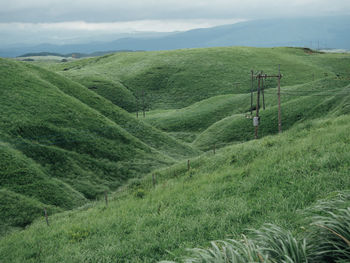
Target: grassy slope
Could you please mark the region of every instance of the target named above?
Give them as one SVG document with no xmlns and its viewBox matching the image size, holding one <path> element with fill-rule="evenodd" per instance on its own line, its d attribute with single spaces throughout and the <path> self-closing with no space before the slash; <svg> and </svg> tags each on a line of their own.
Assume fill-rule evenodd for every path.
<svg viewBox="0 0 350 263">
<path fill-rule="evenodd" d="M 201 101 L 184 108 L 175 110 L 165 110 L 161 111 L 157 110 L 152 111 L 147 114 L 146 121 L 159 128 L 166 131 L 178 131 L 199 132 L 203 131 L 216 122 L 233 114 L 243 113 L 248 113 L 250 110 L 250 93 L 244 94 L 231 94 L 215 96 Z M 326 78 L 310 82 L 309 83 L 291 86 L 282 86 L 282 103 L 297 98 L 283 94 L 290 92 L 297 92 L 301 93 L 312 92 L 318 95 L 322 95 L 326 91 L 330 90 L 332 91 L 325 94 L 329 94 L 336 89 L 338 90 L 345 86 L 349 83 L 349 80 L 342 80 L 331 78 Z M 274 106 L 277 105 L 277 89 L 274 87 L 269 87 L 269 89 L 265 91 L 265 101 L 266 107 Z M 256 100 L 256 91 L 253 97 L 253 107 L 255 110 Z"/>
<path fill-rule="evenodd" d="M 2 143 L 0 149 L 2 163 L 0 171 L 0 187 L 42 203 L 59 207 L 66 209 L 78 206 L 85 202 L 87 198 L 92 199 L 106 190 L 115 189 L 127 180 L 133 177 L 138 177 L 161 165 L 174 163 L 174 159 L 198 153 L 188 146 L 182 144 L 148 125 L 138 121 L 126 112 L 98 95 L 86 89 L 80 85 L 51 72 L 24 63 L 1 59 L 0 79 L 2 84 L 0 91 L 1 108 L 2 113 L 0 130 Z M 15 217 L 12 224 L 17 225 Z M 9 210 L 15 206 L 8 205 Z M 6 209 L 6 213 L 14 212 Z M 28 210 L 28 216 L 32 213 Z"/>
<path fill-rule="evenodd" d="M 104 99 L 100 96 L 96 95 L 94 92 L 88 91 L 78 84 L 51 72 L 41 70 L 37 72 L 52 83 L 59 87 L 65 93 L 79 100 L 90 107 L 94 109 L 116 123 L 129 133 L 148 145 L 167 155 L 176 158 L 180 158 L 188 156 L 192 156 L 197 154 L 200 152 L 188 146 L 177 141 L 149 125 L 143 122 L 138 120 L 108 100 Z"/>
<path fill-rule="evenodd" d="M 281 135 L 266 137 L 258 141 L 253 141 L 221 149 L 216 155 L 206 154 L 192 161 L 192 170 L 187 173 L 185 162 L 157 172 L 158 183 L 156 188 L 152 189 L 150 177 L 132 185 L 124 191 L 115 195 L 107 209 L 100 201 L 79 211 L 68 212 L 51 217 L 52 227 L 46 227 L 43 219 L 30 226 L 27 230 L 14 233 L 0 240 L 0 257 L 6 261 L 15 262 L 40 261 L 51 262 L 93 262 L 97 261 L 110 262 L 153 262 L 157 260 L 182 255 L 185 247 L 206 246 L 209 240 L 224 239 L 231 235 L 235 236 L 248 228 L 257 228 L 267 221 L 298 231 L 302 231 L 298 222 L 298 210 L 304 208 L 317 200 L 332 195 L 333 191 L 347 189 L 350 183 L 348 173 L 350 166 L 350 138 L 349 134 L 350 116 L 346 115 L 335 118 L 311 121 L 296 126 Z"/>
<path fill-rule="evenodd" d="M 1 131 L 6 151 L 19 156 L 42 174 L 57 178 L 56 183 L 68 184 L 75 192 L 91 199 L 108 187 L 115 189 L 124 179 L 150 171 L 161 164 L 174 162 L 169 156 L 179 159 L 199 153 L 192 148 L 182 144 L 123 111 L 116 104 L 131 112 L 141 89 L 145 89 L 147 106 L 154 109 L 146 121 L 206 151 L 214 143 L 249 140 L 252 136 L 251 121 L 241 116 L 249 107 L 249 95 L 231 95 L 249 91 L 249 71 L 251 67 L 263 69 L 267 72 L 275 72 L 276 64 L 281 63 L 284 75 L 284 88 L 291 91 L 320 88 L 341 93 L 349 89 L 347 81 L 334 81 L 335 72 L 348 76 L 349 55 L 309 54 L 300 49 L 213 48 L 205 49 L 109 55 L 51 67 L 76 82 L 69 80 L 51 72 L 28 65 L 1 60 L 3 83 L 14 88 L 7 94 L 5 89 L 1 89 L 3 101 L 2 111 L 9 113 L 3 117 Z M 124 261 L 143 262 L 166 257 L 167 249 L 180 256 L 184 248 L 207 244 L 208 240 L 225 238 L 227 232 L 241 232 L 246 227 L 257 227 L 268 221 L 296 227 L 296 220 L 292 220 L 295 210 L 303 207 L 335 190 L 345 189 L 349 182 L 346 175 L 349 165 L 348 116 L 333 120 L 306 122 L 278 137 L 267 137 L 260 141 L 241 144 L 223 149 L 214 157 L 203 156 L 191 161 L 192 169 L 188 174 L 185 162 L 158 172 L 158 186 L 152 191 L 150 176 L 144 181 L 133 181 L 128 189 L 116 195 L 107 210 L 101 203 L 91 204 L 80 210 L 53 216 L 53 228 L 43 228 L 42 222 L 38 222 L 25 231 L 12 234 L 0 241 L 0 258 L 4 255 L 8 261 L 97 261 L 102 259 L 106 262 Z M 333 117 L 349 112 L 347 97 L 291 97 L 283 96 L 284 129 L 291 127 L 296 122 L 328 115 Z M 37 196 L 32 198 L 6 189 L 1 189 L 0 196 L 8 196 L 3 203 L 6 225 L 25 225 L 38 215 L 43 204 Z M 267 95 L 268 107 L 262 115 L 261 135 L 276 133 L 276 106 L 274 95 Z M 9 221 L 16 203 L 28 212 Z M 11 252 L 10 246 L 13 242 L 24 250 Z M 273 94 L 275 83 L 269 82 L 267 86 Z M 242 82 L 239 88 L 233 87 L 232 81 Z M 312 72 L 318 81 L 302 84 L 312 79 Z M 61 209 L 50 205 L 50 212 Z M 124 145 L 114 145 L 119 139 Z M 324 79 L 324 72 L 328 72 L 328 79 Z M 10 84 L 5 75 L 12 77 Z"/>
<path fill-rule="evenodd" d="M 345 68 L 350 59 L 349 54 L 322 54 L 306 52 L 302 49 L 290 48 L 267 48 L 229 47 L 225 48 L 193 49 L 171 51 L 151 52 L 122 53 L 68 63 L 53 65 L 53 69 L 79 82 L 84 80 L 84 84 L 91 88 L 93 84 L 93 79 L 119 83 L 129 90 L 135 97 L 140 95 L 141 90 L 145 90 L 146 96 L 146 103 L 150 109 L 168 109 L 181 108 L 210 97 L 218 95 L 247 92 L 250 90 L 250 69 L 263 70 L 268 73 L 276 73 L 278 64 L 282 64 L 281 71 L 284 76 L 283 85 L 290 85 L 301 84 L 312 80 L 312 74 L 315 74 L 316 79 L 323 78 L 325 72 L 332 76 L 336 73 L 350 74 Z M 104 94 L 108 99 L 115 100 L 114 95 Z M 241 82 L 240 86 L 234 85 L 235 82 Z M 275 85 L 271 82 L 270 87 Z M 83 79 L 88 78 L 87 82 Z"/>
<path fill-rule="evenodd" d="M 322 80 L 308 84 L 289 87 L 284 89 L 285 92 L 291 92 L 282 96 L 282 121 L 283 129 L 287 130 L 298 122 L 302 122 L 328 115 L 350 113 L 350 107 L 348 102 L 350 97 L 350 87 L 347 81 Z M 251 119 L 247 119 L 243 113 L 239 114 L 234 114 L 223 119 L 213 124 L 200 134 L 194 140 L 193 145 L 204 150 L 211 149 L 215 143 L 219 146 L 226 143 L 249 140 L 254 138 L 254 129 Z M 277 101 L 275 94 L 266 96 L 270 101 L 265 110 L 260 110 L 261 124 L 259 127 L 259 137 L 277 133 L 278 115 Z M 310 93 L 298 93 L 298 90 L 309 91 Z M 336 111 L 340 106 L 344 107 L 340 111 Z M 297 93 L 297 97 L 292 95 Z M 299 94 L 306 94 L 301 96 Z"/>
<path fill-rule="evenodd" d="M 233 47 L 228 48 L 193 49 L 172 51 L 116 54 L 93 59 L 78 61 L 62 65 L 54 65 L 53 69 L 76 81 L 81 83 L 90 88 L 95 87 L 94 91 L 101 94 L 118 105 L 122 105 L 130 111 L 135 111 L 135 97 L 140 95 L 141 90 L 146 90 L 146 105 L 153 110 L 147 114 L 146 122 L 186 142 L 194 142 L 194 146 L 205 150 L 212 147 L 214 143 L 224 144 L 231 141 L 251 139 L 245 135 L 250 128 L 251 121 L 235 114 L 247 113 L 250 106 L 250 94 L 243 94 L 250 90 L 250 68 L 263 69 L 268 73 L 276 73 L 276 64 L 282 64 L 282 89 L 295 91 L 302 90 L 315 90 L 321 85 L 330 90 L 341 85 L 346 86 L 348 82 L 329 81 L 339 74 L 348 80 L 350 76 L 346 66 L 350 61 L 350 56 L 346 54 L 329 54 L 313 53 L 308 50 L 293 48 L 271 48 L 267 49 L 257 48 Z M 270 95 L 266 94 L 267 106 L 275 106 L 277 102 L 275 93 L 276 80 L 268 80 L 265 84 L 266 88 L 270 90 Z M 292 113 L 299 116 L 298 109 L 301 113 L 314 106 L 319 106 L 321 99 L 311 100 L 313 104 L 301 105 Z M 273 113 L 277 109 L 269 108 L 270 116 L 264 119 L 264 124 L 271 127 L 276 120 Z M 242 131 L 235 129 L 233 133 L 229 131 L 228 122 L 234 123 L 236 128 L 243 125 Z M 264 135 L 275 133 L 277 129 L 261 128 Z M 289 96 L 283 96 L 283 103 L 296 98 Z M 284 128 L 290 127 L 290 120 L 285 119 Z M 216 132 L 220 134 L 218 138 L 207 138 Z M 120 86 L 125 92 L 129 90 L 129 95 L 121 95 Z M 289 116 L 289 111 L 284 109 L 283 113 Z M 339 102 L 339 98 L 333 102 L 334 106 Z M 309 114 L 308 118 L 318 117 Z M 99 82 L 103 83 L 99 86 L 94 84 Z M 239 86 L 232 83 L 241 82 Z M 316 80 L 312 82 L 314 74 Z M 291 121 L 296 120 L 294 115 Z M 323 79 L 328 76 L 328 81 Z"/>
</svg>

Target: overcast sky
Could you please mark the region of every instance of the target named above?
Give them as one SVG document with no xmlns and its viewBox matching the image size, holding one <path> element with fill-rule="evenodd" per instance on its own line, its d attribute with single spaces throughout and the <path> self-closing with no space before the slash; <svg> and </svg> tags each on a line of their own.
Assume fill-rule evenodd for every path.
<svg viewBox="0 0 350 263">
<path fill-rule="evenodd" d="M 241 21 L 256 19 L 283 17 L 350 15 L 350 0 L 226 0 L 97 0 L 0 0 L 0 38 L 2 45 L 10 44 L 18 42 L 23 43 L 47 42 L 54 43 L 71 43 L 81 41 L 100 36 L 102 41 L 107 36 L 112 39 L 114 35 L 122 33 L 143 32 L 149 31 L 160 32 L 182 31 L 197 28 L 209 27 L 226 24 L 230 24 Z"/>
</svg>

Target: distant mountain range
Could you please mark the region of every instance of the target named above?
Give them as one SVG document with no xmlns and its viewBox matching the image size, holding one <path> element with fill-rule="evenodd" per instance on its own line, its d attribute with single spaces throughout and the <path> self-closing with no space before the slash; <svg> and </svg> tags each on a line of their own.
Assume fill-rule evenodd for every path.
<svg viewBox="0 0 350 263">
<path fill-rule="evenodd" d="M 72 53 L 64 54 L 52 52 L 39 52 L 27 53 L 17 56 L 19 58 L 35 57 L 40 56 L 40 57 L 47 56 L 53 56 L 65 58 L 71 58 L 69 57 L 79 58 L 94 57 L 101 56 L 114 53 L 121 52 L 135 52 L 132 50 L 113 50 L 111 51 L 98 51 L 90 53 Z"/>
<path fill-rule="evenodd" d="M 274 19 L 268 20 L 257 20 L 228 25 L 202 29 L 198 29 L 172 34 L 166 34 L 155 37 L 131 38 L 133 37 L 119 39 L 111 42 L 99 42 L 69 45 L 60 45 L 44 44 L 28 47 L 20 47 L 0 49 L 0 56 L 5 57 L 13 57 L 21 55 L 25 53 L 41 52 L 70 53 L 92 53 L 98 51 L 125 50 L 144 50 L 148 51 L 159 50 L 167 50 L 187 48 L 215 47 L 224 46 L 248 46 L 263 47 L 286 46 L 299 46 L 317 49 L 350 49 L 350 16 L 343 16 L 339 17 L 297 18 Z"/>
</svg>

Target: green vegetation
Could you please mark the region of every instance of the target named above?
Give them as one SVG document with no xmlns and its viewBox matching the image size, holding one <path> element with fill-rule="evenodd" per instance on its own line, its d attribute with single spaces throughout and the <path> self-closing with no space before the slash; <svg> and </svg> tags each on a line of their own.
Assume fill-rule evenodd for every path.
<svg viewBox="0 0 350 263">
<path fill-rule="evenodd" d="M 182 262 L 200 263 L 212 262 L 219 263 L 272 262 L 288 262 L 292 263 L 303 262 L 348 262 L 350 259 L 350 234 L 348 226 L 350 222 L 350 197 L 349 192 L 339 193 L 336 198 L 319 202 L 315 205 L 303 212 L 307 217 L 303 220 L 306 224 L 311 223 L 306 231 L 298 234 L 301 237 L 295 238 L 292 233 L 281 228 L 275 225 L 267 224 L 259 230 L 254 230 L 250 233 L 253 239 L 249 239 L 243 235 L 243 239 L 238 241 L 231 239 L 224 241 L 211 242 L 212 249 L 191 249 L 192 254 L 189 258 L 185 258 Z M 166 262 L 170 263 L 170 261 L 161 261 Z"/>
<path fill-rule="evenodd" d="M 253 138 L 251 131 L 251 120 L 244 118 L 250 109 L 250 69 L 262 70 L 273 75 L 277 73 L 277 65 L 281 63 L 282 82 L 283 92 L 292 92 L 292 94 L 282 94 L 283 112 L 283 128 L 288 129 L 297 121 L 323 116 L 313 110 L 309 113 L 310 109 L 321 107 L 321 103 L 330 104 L 326 107 L 336 107 L 342 100 L 341 96 L 328 103 L 328 97 L 322 97 L 322 94 L 331 94 L 346 87 L 350 76 L 347 66 L 350 62 L 350 54 L 324 54 L 307 49 L 289 48 L 274 48 L 270 49 L 240 47 L 196 49 L 156 52 L 122 53 L 72 62 L 64 65 L 52 64 L 50 68 L 84 85 L 130 112 L 135 112 L 137 108 L 141 110 L 144 99 L 146 108 L 151 111 L 146 114 L 146 122 L 185 142 L 193 143 L 194 147 L 204 150 L 212 148 L 214 143 L 222 146 L 234 141 L 245 141 Z M 276 133 L 277 100 L 276 91 L 277 80 L 270 79 L 265 82 L 267 112 L 262 113 L 263 123 L 261 132 L 262 136 Z M 292 96 L 296 93 L 303 96 L 312 94 L 301 103 L 300 96 Z M 325 113 L 329 108 L 320 110 Z"/>
<path fill-rule="evenodd" d="M 0 189 L 0 219 L 2 223 L 0 230 L 0 234 L 4 235 L 14 229 L 14 226 L 23 227 L 29 224 L 35 219 L 43 215 L 43 207 L 47 208 L 48 213 L 51 214 L 62 211 L 63 210 L 54 206 L 46 205 L 38 201 L 33 198 L 29 198 L 25 196 L 5 189 Z"/>
<path fill-rule="evenodd" d="M 265 49 L 233 47 L 153 52 L 119 53 L 64 63 L 35 62 L 34 64 L 0 59 L 0 79 L 4 85 L 0 89 L 0 108 L 2 112 L 0 130 L 0 195 L 1 201 L 0 232 L 6 234 L 0 241 L 0 259 L 6 262 L 149 262 L 166 259 L 180 261 L 188 247 L 208 247 L 210 240 L 238 240 L 244 233 L 248 247 L 236 241 L 226 245 L 242 256 L 271 245 L 268 237 L 279 236 L 298 251 L 292 255 L 280 250 L 277 254 L 261 253 L 267 260 L 288 261 L 287 257 L 309 258 L 309 251 L 302 241 L 308 225 L 302 220 L 305 216 L 299 212 L 323 198 L 332 197 L 336 191 L 348 190 L 350 161 L 350 117 L 349 54 L 325 54 L 297 48 L 279 48 Z M 282 94 L 283 134 L 277 135 L 277 107 L 276 84 L 274 80 L 265 81 L 266 110 L 261 110 L 260 139 L 252 141 L 254 129 L 250 117 L 250 68 L 262 69 L 267 73 L 276 73 L 277 64 L 282 64 Z M 312 250 L 314 256 L 325 262 L 324 251 L 338 247 L 337 258 L 347 249 L 325 238 L 320 251 Z M 146 118 L 136 118 L 136 108 L 141 109 L 143 98 L 147 109 Z M 261 229 L 261 239 L 251 238 L 248 229 Z M 48 228 L 42 216 L 44 207 L 48 208 L 50 224 Z M 104 192 L 108 193 L 108 206 L 100 200 Z M 316 223 L 328 225 L 320 213 Z M 338 219 L 345 218 L 342 213 L 334 213 Z M 336 231 L 342 234 L 342 220 Z M 217 151 L 215 156 L 211 150 L 215 144 Z M 190 170 L 186 168 L 190 158 Z M 210 250 L 198 250 L 205 254 Z M 274 225 L 263 227 L 268 222 Z"/>
<path fill-rule="evenodd" d="M 335 116 L 339 114 L 350 113 L 350 104 L 348 103 L 350 95 L 350 88 L 347 81 L 337 81 L 325 79 L 327 80 L 318 81 L 311 84 L 301 85 L 283 88 L 286 95 L 282 94 L 282 124 L 284 130 L 288 129 L 298 122 L 304 122 L 308 120 L 324 116 Z M 254 134 L 252 128 L 252 120 L 247 118 L 242 114 L 234 114 L 215 123 L 198 135 L 193 144 L 196 148 L 207 149 L 211 148 L 213 144 L 227 143 L 237 141 L 246 141 L 254 138 Z M 261 123 L 259 130 L 260 137 L 277 133 L 277 121 L 278 112 L 276 95 L 270 91 L 265 94 L 270 94 L 264 98 L 270 101 L 265 110 L 260 111 Z M 332 90 L 329 92 L 330 86 Z"/>
<path fill-rule="evenodd" d="M 196 102 L 218 95 L 244 93 L 250 91 L 250 69 L 263 70 L 268 73 L 277 73 L 279 63 L 281 66 L 281 72 L 284 76 L 282 86 L 289 86 L 313 81 L 313 73 L 316 79 L 324 78 L 325 72 L 330 78 L 340 74 L 349 78 L 350 73 L 347 68 L 350 58 L 349 54 L 324 54 L 296 48 L 261 48 L 239 47 L 228 47 L 226 48 L 191 49 L 171 51 L 151 52 L 118 53 L 101 57 L 77 61 L 65 64 L 51 64 L 52 69 L 78 82 L 87 77 L 91 79 L 95 76 L 97 80 L 102 78 L 115 83 L 119 83 L 128 89 L 136 96 L 141 96 L 141 90 L 145 91 L 147 108 L 152 110 L 165 109 L 177 109 L 189 106 Z M 269 87 L 275 87 L 274 81 L 267 83 Z M 235 83 L 237 82 L 241 83 L 238 87 Z M 245 108 L 249 110 L 249 103 Z M 106 97 L 111 100 L 115 98 Z"/>
<path fill-rule="evenodd" d="M 115 190 L 130 178 L 139 177 L 160 166 L 172 164 L 177 159 L 195 155 L 199 152 L 181 143 L 152 127 L 137 120 L 125 111 L 91 91 L 82 86 L 56 74 L 28 64 L 1 59 L 0 79 L 3 84 L 0 92 L 1 104 L 0 108 L 2 112 L 0 129 L 1 135 L 0 154 L 1 158 L 0 173 L 0 188 L 31 198 L 35 201 L 48 205 L 53 205 L 57 207 L 57 211 L 61 209 L 70 209 L 81 205 L 89 199 L 94 199 L 105 191 Z M 28 216 L 33 213 L 28 209 Z M 15 222 L 12 226 L 18 226 Z"/>
<path fill-rule="evenodd" d="M 191 169 L 188 173 L 185 162 L 157 171 L 157 185 L 153 189 L 151 175 L 146 176 L 144 180 L 132 181 L 128 187 L 112 196 L 107 208 L 103 202 L 92 203 L 79 210 L 58 214 L 51 217 L 51 226 L 47 227 L 42 218 L 24 231 L 13 233 L 0 240 L 0 256 L 8 261 L 16 262 L 31 261 L 55 262 L 59 261 L 82 262 L 92 262 L 100 260 L 107 262 L 152 262 L 166 258 L 175 259 L 183 254 L 186 247 L 207 246 L 209 241 L 237 237 L 248 228 L 260 228 L 264 223 L 269 222 L 289 229 L 294 233 L 301 231 L 299 220 L 305 217 L 296 212 L 304 209 L 320 199 L 332 196 L 334 191 L 347 189 L 350 182 L 348 174 L 350 164 L 349 131 L 350 115 L 335 118 L 313 121 L 297 125 L 281 135 L 275 136 L 268 136 L 258 141 L 253 141 L 224 148 L 218 151 L 216 155 L 208 153 L 190 161 Z"/>
</svg>

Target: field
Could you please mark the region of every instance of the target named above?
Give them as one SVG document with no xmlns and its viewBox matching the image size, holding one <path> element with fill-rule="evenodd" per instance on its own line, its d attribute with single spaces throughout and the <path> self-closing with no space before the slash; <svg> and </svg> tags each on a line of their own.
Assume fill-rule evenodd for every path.
<svg viewBox="0 0 350 263">
<path fill-rule="evenodd" d="M 327 54 L 300 48 L 277 48 L 265 49 L 238 47 L 152 52 L 120 53 L 62 63 L 42 61 L 34 64 L 0 59 L 0 78 L 3 84 L 0 90 L 1 109 L 0 174 L 0 229 L 4 236 L 0 240 L 0 262 L 154 262 L 167 259 L 179 261 L 187 248 L 208 247 L 210 241 L 237 238 L 249 228 L 259 229 L 264 223 L 273 223 L 299 234 L 309 227 L 302 222 L 303 215 L 299 212 L 312 205 L 318 200 L 332 197 L 339 191 L 349 190 L 350 142 L 350 87 L 349 54 Z M 250 69 L 260 70 L 275 75 L 281 63 L 282 83 L 282 120 L 283 134 L 277 134 L 277 99 L 276 80 L 265 81 L 266 110 L 261 110 L 260 140 L 254 140 L 254 129 L 250 115 Z M 46 226 L 42 207 L 48 209 L 50 226 Z M 108 206 L 103 199 L 104 192 L 108 193 Z M 144 119 L 141 112 L 143 105 L 147 111 Z"/>
<path fill-rule="evenodd" d="M 3 84 L 1 91 L 1 109 L 3 113 L 1 117 L 1 188 L 21 196 L 6 207 L 14 208 L 16 202 L 22 203 L 23 197 L 31 197 L 37 202 L 42 202 L 41 207 L 45 205 L 54 205 L 58 209 L 71 209 L 98 197 L 105 191 L 115 190 L 130 178 L 139 177 L 155 168 L 173 163 L 178 159 L 196 155 L 199 152 L 152 127 L 137 120 L 122 109 L 80 85 L 49 71 L 23 63 L 1 59 L 1 80 Z M 12 226 L 24 226 L 30 222 L 33 216 L 31 211 L 12 211 L 15 218 L 8 218 L 1 223 Z M 37 210 L 36 217 L 42 212 Z"/>
</svg>

